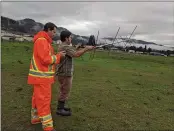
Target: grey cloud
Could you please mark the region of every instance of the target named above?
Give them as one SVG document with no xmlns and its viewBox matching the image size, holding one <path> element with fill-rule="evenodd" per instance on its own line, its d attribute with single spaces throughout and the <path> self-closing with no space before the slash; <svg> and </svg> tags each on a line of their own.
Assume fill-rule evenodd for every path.
<svg viewBox="0 0 174 131">
<path fill-rule="evenodd" d="M 10 15 L 15 18 L 26 17 L 30 16 L 37 19 L 40 13 L 41 16 L 47 16 L 47 19 L 49 19 L 49 17 L 61 17 L 63 16 L 68 17 L 72 17 L 77 15 L 79 10 L 85 6 L 85 3 L 67 2 L 6 2 L 2 3 L 2 14 L 5 14 Z M 15 16 L 13 15 L 14 13 L 15 15 Z"/>
<path fill-rule="evenodd" d="M 17 19 L 27 18 L 25 17 L 31 18 L 39 22 L 45 23 L 51 21 L 57 24 L 57 26 L 63 26 L 70 29 L 74 33 L 82 35 L 97 34 L 97 31 L 100 30 L 100 37 L 107 36 L 115 36 L 116 32 L 119 26 L 121 28 L 119 34 L 125 36 L 130 35 L 136 25 L 138 26 L 133 36 L 138 35 L 147 36 L 148 40 L 160 39 L 171 41 L 170 44 L 174 44 L 174 40 L 173 36 L 169 37 L 165 34 L 174 34 L 174 3 L 160 2 L 3 2 L 2 5 L 2 15 L 12 18 Z M 162 33 L 164 35 L 158 35 Z M 88 22 L 89 24 L 85 24 Z"/>
</svg>

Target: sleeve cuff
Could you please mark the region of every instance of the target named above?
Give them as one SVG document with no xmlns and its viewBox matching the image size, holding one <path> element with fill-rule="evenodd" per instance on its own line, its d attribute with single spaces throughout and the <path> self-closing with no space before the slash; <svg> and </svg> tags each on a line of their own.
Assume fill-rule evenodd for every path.
<svg viewBox="0 0 174 131">
<path fill-rule="evenodd" d="M 51 56 L 52 60 L 51 64 L 55 64 L 56 62 L 56 58 L 57 60 L 56 55 L 52 55 L 54 56 Z"/>
<path fill-rule="evenodd" d="M 55 64 L 59 64 L 60 62 L 61 55 L 59 54 L 54 55 L 56 56 L 56 59 Z"/>
</svg>

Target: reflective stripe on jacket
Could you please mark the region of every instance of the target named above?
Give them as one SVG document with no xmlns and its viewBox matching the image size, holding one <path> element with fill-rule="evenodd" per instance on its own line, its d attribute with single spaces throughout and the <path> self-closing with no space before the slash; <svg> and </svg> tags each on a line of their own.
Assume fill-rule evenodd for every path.
<svg viewBox="0 0 174 131">
<path fill-rule="evenodd" d="M 39 33 L 34 36 L 34 41 L 33 54 L 31 60 L 29 72 L 28 79 L 28 84 L 34 84 L 49 83 L 53 83 L 54 81 L 55 68 L 55 64 L 58 64 L 60 61 L 60 54 L 54 54 L 54 50 L 51 44 L 52 42 L 51 38 L 50 38 L 46 32 L 42 31 L 39 32 Z"/>
</svg>

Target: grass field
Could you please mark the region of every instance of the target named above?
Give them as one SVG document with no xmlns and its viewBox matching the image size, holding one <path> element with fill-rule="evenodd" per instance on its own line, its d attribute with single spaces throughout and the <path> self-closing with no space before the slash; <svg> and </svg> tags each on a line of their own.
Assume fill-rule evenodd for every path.
<svg viewBox="0 0 174 131">
<path fill-rule="evenodd" d="M 55 83 L 52 89 L 52 103 L 51 105 L 54 124 L 57 131 L 105 131 L 128 130 L 174 130 L 174 58 L 170 57 L 149 56 L 123 53 L 111 53 L 109 57 L 106 52 L 96 52 L 95 58 L 91 61 L 89 58 L 89 53 L 83 56 L 84 61 L 80 58 L 75 60 L 75 73 L 73 82 L 73 86 L 69 100 L 68 105 L 72 108 L 73 114 L 71 117 L 61 117 L 56 115 L 55 113 L 57 102 L 58 82 Z M 42 131 L 41 125 L 30 125 L 30 114 L 31 104 L 32 88 L 27 83 L 27 78 L 32 50 L 32 43 L 13 43 L 3 42 L 1 45 L 2 58 L 1 56 L 1 76 L 2 80 L 1 97 L 2 117 L 1 122 L 2 131 Z"/>
</svg>

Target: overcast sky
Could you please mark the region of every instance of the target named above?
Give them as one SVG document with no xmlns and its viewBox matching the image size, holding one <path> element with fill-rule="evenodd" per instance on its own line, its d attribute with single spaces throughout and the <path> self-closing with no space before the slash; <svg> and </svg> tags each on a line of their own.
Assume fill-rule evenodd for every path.
<svg viewBox="0 0 174 131">
<path fill-rule="evenodd" d="M 112 36 L 114 37 L 119 27 L 120 29 L 118 36 L 129 36 L 137 24 L 137 27 L 132 38 L 138 39 L 155 42 L 158 44 L 161 44 L 174 46 L 174 3 L 160 2 L 2 2 L 1 9 L 3 16 L 9 17 L 18 20 L 26 18 L 31 18 L 38 22 L 40 22 L 44 24 L 49 21 L 54 22 L 57 26 L 61 26 L 68 29 L 75 34 L 84 35 L 97 34 L 98 30 L 100 31 L 100 37 Z"/>
</svg>

